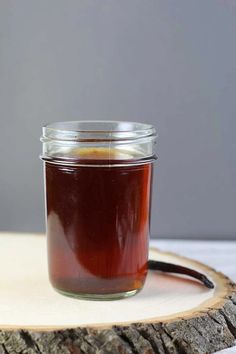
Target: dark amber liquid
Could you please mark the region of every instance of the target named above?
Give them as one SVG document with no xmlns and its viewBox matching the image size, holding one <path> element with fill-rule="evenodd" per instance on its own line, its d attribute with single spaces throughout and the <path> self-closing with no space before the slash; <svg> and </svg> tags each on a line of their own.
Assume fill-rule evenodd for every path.
<svg viewBox="0 0 236 354">
<path fill-rule="evenodd" d="M 53 286 L 62 291 L 74 294 L 115 294 L 140 289 L 144 283 L 147 271 L 150 201 L 152 170 L 152 164 L 133 166 L 109 167 L 103 165 L 109 162 L 96 156 L 94 161 L 99 167 L 85 166 L 67 166 L 45 163 L 46 183 L 47 221 L 48 253 L 50 279 Z M 79 160 L 84 164 L 87 160 Z"/>
</svg>

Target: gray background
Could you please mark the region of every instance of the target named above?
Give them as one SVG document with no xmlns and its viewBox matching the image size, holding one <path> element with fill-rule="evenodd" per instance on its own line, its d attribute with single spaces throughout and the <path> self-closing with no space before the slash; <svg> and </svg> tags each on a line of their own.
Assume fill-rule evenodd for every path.
<svg viewBox="0 0 236 354">
<path fill-rule="evenodd" d="M 235 137 L 236 123 L 236 1 L 198 0 L 161 1 L 155 0 L 77 0 L 73 1 L 47 0 L 24 0 L 18 1 L 0 0 L 0 7 L 0 226 L 1 230 L 44 231 L 43 184 L 42 165 L 38 158 L 41 148 L 39 138 L 43 123 L 61 120 L 98 119 L 143 121 L 155 124 L 159 133 L 158 156 L 154 184 L 152 236 L 195 237 L 236 237 L 236 141 Z"/>
</svg>

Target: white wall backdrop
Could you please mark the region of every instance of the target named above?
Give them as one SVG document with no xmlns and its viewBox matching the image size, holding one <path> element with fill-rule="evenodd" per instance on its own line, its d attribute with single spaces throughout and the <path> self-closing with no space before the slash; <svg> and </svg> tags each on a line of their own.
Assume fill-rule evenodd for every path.
<svg viewBox="0 0 236 354">
<path fill-rule="evenodd" d="M 43 123 L 61 120 L 98 119 L 143 121 L 155 124 L 159 131 L 158 160 L 154 177 L 152 231 L 152 236 L 217 237 L 236 237 L 236 39 L 236 2 L 231 0 L 181 0 L 177 1 L 165 0 L 39 0 L 1 0 L 0 5 L 0 230 L 44 231 L 44 217 L 42 165 L 38 158 L 41 149 L 39 138 Z"/>
</svg>

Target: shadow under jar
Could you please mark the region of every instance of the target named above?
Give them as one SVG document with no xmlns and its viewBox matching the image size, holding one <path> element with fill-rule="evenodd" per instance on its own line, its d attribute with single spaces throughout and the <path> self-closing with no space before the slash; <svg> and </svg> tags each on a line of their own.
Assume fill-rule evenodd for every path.
<svg viewBox="0 0 236 354">
<path fill-rule="evenodd" d="M 147 272 L 151 195 L 153 162 L 156 158 L 153 151 L 156 138 L 156 132 L 153 126 L 145 124 L 129 122 L 101 121 L 75 121 L 53 123 L 44 127 L 41 140 L 43 144 L 43 153 L 41 157 L 44 161 L 45 175 L 46 215 L 49 275 L 52 286 L 62 294 L 80 298 L 107 300 L 122 298 L 136 294 L 143 287 Z"/>
</svg>

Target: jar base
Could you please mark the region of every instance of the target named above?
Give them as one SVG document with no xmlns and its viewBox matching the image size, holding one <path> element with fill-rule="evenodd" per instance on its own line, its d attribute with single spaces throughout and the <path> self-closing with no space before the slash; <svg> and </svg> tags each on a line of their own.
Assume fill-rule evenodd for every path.
<svg viewBox="0 0 236 354">
<path fill-rule="evenodd" d="M 131 297 L 137 294 L 142 289 L 137 289 L 124 292 L 115 293 L 111 294 L 95 294 L 79 293 L 75 293 L 68 291 L 63 290 L 55 288 L 53 289 L 55 290 L 62 295 L 82 300 L 102 301 L 107 301 L 118 300 L 126 298 Z"/>
</svg>

